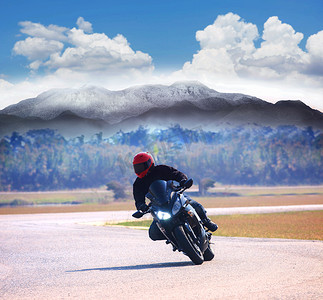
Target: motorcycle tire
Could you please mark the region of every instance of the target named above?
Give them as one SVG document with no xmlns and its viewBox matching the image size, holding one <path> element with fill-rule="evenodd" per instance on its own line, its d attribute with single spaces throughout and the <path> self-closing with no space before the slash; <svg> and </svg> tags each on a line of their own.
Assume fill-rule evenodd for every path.
<svg viewBox="0 0 323 300">
<path fill-rule="evenodd" d="M 204 259 L 203 260 L 203 255 L 200 250 L 197 246 L 193 244 L 193 242 L 190 237 L 186 234 L 183 228 L 183 226 L 179 226 L 174 228 L 174 234 L 179 245 L 182 251 L 187 254 L 187 256 L 191 259 L 194 264 L 199 265 L 203 263 Z"/>
<path fill-rule="evenodd" d="M 213 251 L 210 245 L 211 244 L 209 244 L 207 249 L 205 251 L 203 255 L 204 259 L 204 261 L 211 261 L 214 257 L 215 256 Z"/>
</svg>

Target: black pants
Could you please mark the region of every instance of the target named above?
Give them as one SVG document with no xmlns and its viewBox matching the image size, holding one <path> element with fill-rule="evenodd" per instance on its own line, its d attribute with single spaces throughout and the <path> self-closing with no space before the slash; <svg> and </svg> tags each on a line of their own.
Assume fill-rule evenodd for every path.
<svg viewBox="0 0 323 300">
<path fill-rule="evenodd" d="M 165 240 L 166 238 L 162 232 L 160 230 L 157 225 L 155 219 L 150 226 L 149 231 L 149 237 L 153 240 Z M 194 208 L 201 219 L 202 220 L 207 218 L 206 211 L 203 206 L 199 203 L 189 198 L 190 199 L 190 203 L 192 206 Z"/>
</svg>

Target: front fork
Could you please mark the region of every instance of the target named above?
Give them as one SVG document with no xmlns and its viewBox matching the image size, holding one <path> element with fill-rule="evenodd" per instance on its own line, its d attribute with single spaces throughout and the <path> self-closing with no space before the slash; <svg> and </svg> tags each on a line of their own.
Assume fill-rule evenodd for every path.
<svg viewBox="0 0 323 300">
<path fill-rule="evenodd" d="M 187 210 L 187 214 L 191 217 L 187 219 L 189 224 L 185 223 L 186 230 L 187 234 L 189 234 L 192 239 L 198 246 L 201 250 L 203 254 L 206 249 L 207 249 L 209 242 L 209 238 L 201 222 L 200 218 L 193 207 L 189 204 L 186 208 Z"/>
</svg>

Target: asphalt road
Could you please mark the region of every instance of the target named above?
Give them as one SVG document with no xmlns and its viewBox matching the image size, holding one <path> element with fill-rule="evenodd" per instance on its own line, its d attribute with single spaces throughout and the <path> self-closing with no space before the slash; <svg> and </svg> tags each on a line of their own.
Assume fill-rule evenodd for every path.
<svg viewBox="0 0 323 300">
<path fill-rule="evenodd" d="M 103 219 L 106 213 L 86 213 L 27 215 L 0 215 L 0 299 L 183 299 L 323 299 L 323 242 L 294 240 L 237 238 L 213 237 L 215 256 L 212 262 L 206 262 L 199 266 L 193 265 L 187 257 L 180 253 L 172 251 L 170 246 L 162 242 L 150 241 L 145 230 L 135 230 L 123 228 L 96 226 L 79 223 Z"/>
</svg>

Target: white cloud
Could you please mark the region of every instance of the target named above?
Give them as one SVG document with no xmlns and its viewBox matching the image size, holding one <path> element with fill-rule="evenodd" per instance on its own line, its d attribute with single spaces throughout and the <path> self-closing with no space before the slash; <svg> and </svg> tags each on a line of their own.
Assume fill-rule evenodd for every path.
<svg viewBox="0 0 323 300">
<path fill-rule="evenodd" d="M 250 23 L 244 22 L 237 14 L 229 13 L 223 16 L 219 16 L 212 25 L 207 26 L 203 31 L 197 31 L 196 36 L 196 40 L 199 41 L 202 49 L 208 48 L 209 49 L 215 49 L 223 48 L 229 51 L 239 49 L 245 53 L 249 53 L 254 50 L 254 46 L 253 42 L 258 36 L 258 30 L 256 26 Z"/>
<path fill-rule="evenodd" d="M 136 51 L 132 50 L 124 36 L 118 35 L 112 39 L 108 38 L 105 34 L 87 34 L 82 30 L 73 28 L 68 35 L 70 43 L 76 47 L 68 47 L 62 54 L 58 53 L 53 54 L 45 64 L 47 66 L 54 69 L 67 68 L 72 70 L 100 72 L 106 74 L 126 72 L 132 69 L 136 69 L 146 71 L 152 70 L 152 60 L 150 56 L 140 51 Z"/>
<path fill-rule="evenodd" d="M 92 24 L 79 17 L 77 20 L 78 29 L 74 28 L 70 29 L 54 25 L 44 26 L 44 25 L 27 21 L 19 23 L 22 27 L 21 32 L 30 35 L 25 40 L 21 40 L 16 43 L 13 49 L 15 54 L 24 56 L 30 61 L 29 68 L 35 73 L 40 67 L 49 69 L 53 72 L 59 71 L 59 69 L 69 70 L 82 73 L 83 75 L 87 72 L 102 76 L 121 73 L 127 73 L 131 74 L 140 72 L 151 73 L 153 69 L 152 58 L 147 54 L 140 51 L 134 51 L 124 36 L 120 34 L 113 38 L 110 38 L 103 33 L 87 33 L 92 31 Z M 90 78 L 94 74 L 89 74 Z"/>
<path fill-rule="evenodd" d="M 10 105 L 17 103 L 22 100 L 35 96 L 33 89 L 35 86 L 27 81 L 19 82 L 21 83 L 14 84 L 2 79 L 0 79 L 0 95 L 1 93 L 0 109 L 2 109 Z"/>
<path fill-rule="evenodd" d="M 200 42 L 201 50 L 193 56 L 193 61 L 184 63 L 183 72 L 209 72 L 213 75 L 226 76 L 250 77 L 268 79 L 274 79 L 285 78 L 289 73 L 294 72 L 302 73 L 309 59 L 307 54 L 298 46 L 303 38 L 303 34 L 296 32 L 290 25 L 282 23 L 277 17 L 272 17 L 268 19 L 264 25 L 264 29 L 262 37 L 263 41 L 260 47 L 256 48 L 254 43 L 258 36 L 258 30 L 255 25 L 241 20 L 240 16 L 229 12 L 227 15 L 218 17 L 213 24 L 208 26 L 204 30 L 196 32 L 196 39 Z M 317 50 L 317 45 L 312 47 Z"/>
<path fill-rule="evenodd" d="M 33 71 L 37 71 L 42 64 L 43 63 L 39 60 L 36 60 L 29 64 L 29 68 Z"/>
<path fill-rule="evenodd" d="M 262 37 L 264 41 L 262 44 L 260 49 L 264 52 L 263 55 L 289 55 L 302 54 L 302 52 L 298 45 L 304 37 L 302 33 L 295 32 L 295 30 L 289 24 L 285 24 L 280 21 L 277 16 L 268 18 L 264 25 L 264 31 Z"/>
<path fill-rule="evenodd" d="M 0 90 L 10 88 L 14 86 L 14 85 L 9 82 L 5 80 L 0 78 Z"/>
<path fill-rule="evenodd" d="M 79 29 L 83 30 L 83 31 L 88 33 L 92 33 L 93 29 L 92 28 L 92 24 L 89 22 L 85 21 L 83 17 L 79 17 L 77 20 L 76 24 L 78 25 Z"/>
<path fill-rule="evenodd" d="M 47 27 L 41 24 L 28 21 L 23 21 L 25 22 L 20 22 L 19 25 L 22 26 L 21 32 L 27 35 L 34 37 L 44 38 L 50 40 L 65 41 L 66 39 L 65 32 L 69 30 L 68 28 L 55 25 L 51 25 L 47 26 Z"/>
<path fill-rule="evenodd" d="M 322 46 L 323 44 L 323 30 L 313 35 L 308 38 L 307 42 L 306 47 L 309 53 L 314 56 L 322 58 L 323 56 Z"/>
<path fill-rule="evenodd" d="M 14 46 L 13 50 L 15 54 L 20 55 L 26 56 L 30 60 L 40 60 L 48 58 L 51 54 L 59 52 L 64 48 L 64 44 L 58 41 L 54 40 L 49 40 L 44 38 L 34 37 L 29 37 L 24 40 L 16 42 Z"/>
<path fill-rule="evenodd" d="M 323 50 L 322 52 L 323 46 L 323 31 L 321 31 L 309 37 L 307 41 L 306 48 L 308 51 L 310 57 L 309 59 L 309 63 L 305 71 L 307 74 L 314 75 L 323 76 Z M 323 78 L 322 81 L 323 83 Z"/>
<path fill-rule="evenodd" d="M 296 33 L 290 25 L 282 23 L 277 17 L 270 17 L 264 25 L 263 40 L 260 47 L 256 49 L 254 53 L 248 58 L 241 57 L 240 66 L 237 66 L 237 70 L 244 74 L 248 74 L 254 76 L 260 75 L 263 78 L 267 79 L 278 78 L 276 79 L 284 78 L 292 72 L 302 72 L 302 69 L 307 60 L 307 55 L 298 45 L 303 38 L 303 33 Z"/>
<path fill-rule="evenodd" d="M 261 37 L 262 41 L 259 47 L 255 47 L 255 42 L 259 37 L 257 26 L 244 21 L 237 14 L 229 13 L 223 16 L 218 16 L 214 23 L 196 32 L 196 39 L 200 44 L 201 49 L 193 56 L 192 60 L 185 63 L 182 69 L 172 74 L 183 79 L 199 79 L 213 87 L 220 86 L 227 87 L 229 92 L 234 90 L 233 85 L 241 86 L 242 81 L 247 88 L 246 93 L 267 99 L 272 95 L 272 100 L 279 100 L 277 90 L 281 90 L 282 98 L 289 90 L 290 99 L 300 99 L 307 102 L 312 100 L 305 98 L 310 96 L 314 98 L 316 107 L 323 108 L 323 30 L 309 37 L 306 44 L 306 51 L 301 49 L 299 45 L 305 36 L 301 33 L 296 32 L 291 25 L 281 22 L 277 16 L 270 17 L 265 23 Z"/>
<path fill-rule="evenodd" d="M 201 49 L 198 53 L 193 56 L 192 62 L 185 62 L 183 69 L 183 73 L 198 73 L 205 72 L 220 76 L 231 77 L 237 77 L 236 67 L 239 65 L 239 60 L 243 57 L 247 58 L 255 51 L 254 40 L 258 38 L 258 31 L 256 26 L 250 23 L 244 22 L 239 16 L 229 12 L 227 15 L 218 17 L 213 24 L 208 26 L 203 30 L 197 31 L 196 38 L 200 43 Z"/>
</svg>

